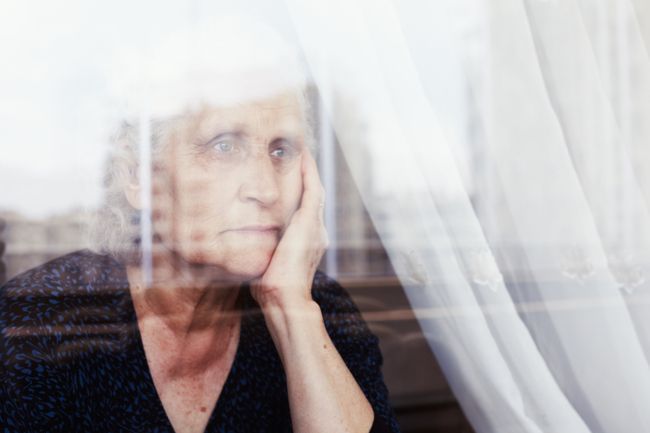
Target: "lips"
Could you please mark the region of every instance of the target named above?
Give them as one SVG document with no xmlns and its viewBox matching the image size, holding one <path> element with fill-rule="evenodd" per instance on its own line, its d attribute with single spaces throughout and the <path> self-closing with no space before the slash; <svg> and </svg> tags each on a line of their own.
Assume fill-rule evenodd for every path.
<svg viewBox="0 0 650 433">
<path fill-rule="evenodd" d="M 280 226 L 276 225 L 247 225 L 249 226 L 244 226 L 232 229 L 226 230 L 227 232 L 249 233 L 254 234 L 258 233 L 261 234 L 270 233 L 277 234 L 280 230 Z"/>
</svg>

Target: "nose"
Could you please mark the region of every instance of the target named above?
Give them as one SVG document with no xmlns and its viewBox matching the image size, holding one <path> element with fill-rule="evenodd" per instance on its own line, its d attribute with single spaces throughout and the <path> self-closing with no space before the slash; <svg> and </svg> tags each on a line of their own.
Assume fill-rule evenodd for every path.
<svg viewBox="0 0 650 433">
<path fill-rule="evenodd" d="M 261 153 L 249 158 L 242 174 L 243 178 L 239 191 L 240 199 L 244 201 L 253 201 L 265 207 L 273 205 L 278 199 L 280 194 L 278 182 L 278 174 L 274 166 L 270 155 Z"/>
</svg>

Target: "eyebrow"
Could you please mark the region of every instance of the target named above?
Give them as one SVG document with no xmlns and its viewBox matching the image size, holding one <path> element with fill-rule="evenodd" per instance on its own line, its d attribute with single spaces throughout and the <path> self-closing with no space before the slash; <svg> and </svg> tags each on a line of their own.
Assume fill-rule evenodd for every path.
<svg viewBox="0 0 650 433">
<path fill-rule="evenodd" d="M 247 134 L 241 129 L 237 128 L 233 129 L 227 128 L 221 128 L 219 132 L 215 134 L 211 135 L 212 136 L 203 142 L 208 143 L 222 136 L 233 136 L 237 138 L 244 138 Z"/>
</svg>

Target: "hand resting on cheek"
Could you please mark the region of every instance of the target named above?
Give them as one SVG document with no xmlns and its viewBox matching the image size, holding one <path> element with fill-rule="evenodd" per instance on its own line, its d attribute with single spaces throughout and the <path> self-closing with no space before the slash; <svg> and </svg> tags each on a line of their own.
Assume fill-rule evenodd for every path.
<svg viewBox="0 0 650 433">
<path fill-rule="evenodd" d="M 327 234 L 323 221 L 324 195 L 323 187 L 320 180 L 315 160 L 309 152 L 305 151 L 302 155 L 301 168 L 303 187 L 302 197 L 299 207 L 293 215 L 272 257 L 268 267 L 262 276 L 254 281 L 251 285 L 251 294 L 262 308 L 273 305 L 281 307 L 287 307 L 300 304 L 311 300 L 311 285 L 317 267 L 328 244 Z"/>
</svg>

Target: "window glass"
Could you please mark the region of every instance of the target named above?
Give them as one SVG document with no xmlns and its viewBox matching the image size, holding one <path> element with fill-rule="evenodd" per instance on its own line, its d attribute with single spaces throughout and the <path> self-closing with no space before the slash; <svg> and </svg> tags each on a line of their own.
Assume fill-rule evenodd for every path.
<svg viewBox="0 0 650 433">
<path fill-rule="evenodd" d="M 104 356 L 132 356 L 125 339 L 135 330 L 145 378 L 135 382 L 150 387 L 158 415 L 142 410 L 141 420 L 180 431 L 210 431 L 239 422 L 226 405 L 246 411 L 229 392 L 239 378 L 229 366 L 245 362 L 245 322 L 233 319 L 235 332 L 215 332 L 215 347 L 223 347 L 188 389 L 176 383 L 156 329 L 185 298 L 159 295 L 168 293 L 221 293 L 214 287 L 246 287 L 262 312 L 260 326 L 267 339 L 255 343 L 270 369 L 262 383 L 285 393 L 272 402 L 258 396 L 269 429 L 323 422 L 315 416 L 298 417 L 300 391 L 287 360 L 300 346 L 286 347 L 263 299 L 287 299 L 298 286 L 320 309 L 311 331 L 325 323 L 324 349 L 332 342 L 336 356 L 315 355 L 304 365 L 338 368 L 322 401 L 334 402 L 337 388 L 359 410 L 357 419 L 339 407 L 342 420 L 402 432 L 612 432 L 648 430 L 650 332 L 647 273 L 650 262 L 648 116 L 650 112 L 650 8 L 641 0 L 511 0 L 495 2 L 473 0 L 187 1 L 90 3 L 64 0 L 53 3 L 8 1 L 0 18 L 0 121 L 0 211 L 1 355 L 8 366 L 1 419 L 13 432 L 30 427 L 17 421 L 31 400 L 45 406 L 33 429 L 92 417 L 118 401 L 90 394 L 82 401 L 85 380 L 122 383 L 118 373 L 87 367 Z M 168 397 L 181 388 L 208 399 L 184 415 L 183 398 Z M 59 386 L 46 377 L 66 382 L 58 403 L 47 396 Z M 146 302 L 165 299 L 165 315 Z M 244 311 L 238 293 L 233 290 L 233 311 Z M 207 383 L 225 393 L 205 392 Z"/>
</svg>

